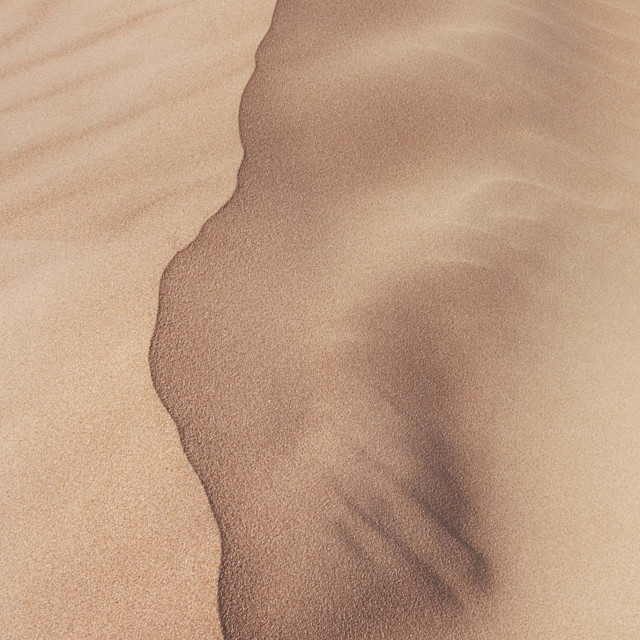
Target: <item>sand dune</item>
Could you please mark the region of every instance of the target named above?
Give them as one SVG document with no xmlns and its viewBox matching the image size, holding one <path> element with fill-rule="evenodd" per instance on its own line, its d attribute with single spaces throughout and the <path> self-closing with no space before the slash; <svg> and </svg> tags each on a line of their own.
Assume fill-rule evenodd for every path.
<svg viewBox="0 0 640 640">
<path fill-rule="evenodd" d="M 236 193 L 165 273 L 152 363 L 156 386 L 179 428 L 183 447 L 206 490 L 226 538 L 221 615 L 229 638 L 540 638 L 627 640 L 640 636 L 638 565 L 639 335 L 640 13 L 636 0 L 436 0 L 321 2 L 280 0 L 242 102 L 239 121 L 245 155 Z M 253 55 L 272 18 L 274 0 L 209 2 L 9 0 L 2 5 L 0 25 L 0 285 L 2 552 L 0 560 L 0 635 L 1 639 L 220 638 L 217 610 L 218 534 L 205 496 L 183 454 L 174 424 L 153 392 L 147 362 L 161 271 L 231 194 L 241 156 L 237 108 L 253 67 Z"/>
<path fill-rule="evenodd" d="M 640 339 L 637 316 L 640 293 L 640 13 L 633 2 L 496 0 L 320 3 L 316 0 L 279 0 L 240 108 L 240 130 L 245 153 L 234 196 L 165 271 L 151 362 L 156 389 L 180 431 L 183 447 L 207 492 L 222 533 L 221 619 L 229 639 L 286 638 L 627 638 L 638 634 L 638 480 Z"/>
</svg>

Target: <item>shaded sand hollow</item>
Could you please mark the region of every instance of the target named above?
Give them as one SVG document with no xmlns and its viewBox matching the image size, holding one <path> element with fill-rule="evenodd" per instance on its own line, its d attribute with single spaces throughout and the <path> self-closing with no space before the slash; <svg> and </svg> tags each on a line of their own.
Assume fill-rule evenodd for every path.
<svg viewBox="0 0 640 640">
<path fill-rule="evenodd" d="M 464 0 L 346 1 L 280 0 L 240 107 L 240 131 L 245 153 L 235 194 L 166 269 L 150 360 L 156 389 L 178 427 L 184 450 L 207 492 L 223 538 L 219 601 L 223 629 L 228 640 L 494 638 L 632 638 L 640 635 L 640 543 L 638 528 L 640 417 L 640 9 L 631 0 Z"/>
<path fill-rule="evenodd" d="M 212 640 L 220 637 L 215 604 L 219 546 L 217 531 L 202 489 L 184 457 L 175 427 L 153 390 L 146 360 L 156 314 L 158 281 L 168 261 L 232 193 L 241 156 L 237 116 L 240 97 L 253 68 L 255 51 L 270 22 L 272 1 L 56 0 L 5 0 L 0 5 L 0 595 L 0 639 L 5 640 Z"/>
</svg>

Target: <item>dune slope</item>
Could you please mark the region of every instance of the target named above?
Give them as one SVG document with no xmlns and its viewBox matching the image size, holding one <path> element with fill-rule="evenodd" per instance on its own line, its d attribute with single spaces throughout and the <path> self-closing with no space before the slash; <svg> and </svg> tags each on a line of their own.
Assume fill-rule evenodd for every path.
<svg viewBox="0 0 640 640">
<path fill-rule="evenodd" d="M 640 342 L 635 319 L 639 297 L 640 95 L 640 14 L 632 3 L 473 0 L 424 2 L 280 0 L 240 107 L 240 130 L 245 153 L 235 194 L 165 270 L 150 361 L 156 389 L 177 424 L 185 452 L 204 485 L 222 533 L 223 555 L 219 597 L 223 626 L 229 639 L 490 637 L 501 629 L 511 637 L 549 637 L 561 626 L 567 637 L 623 637 L 637 622 L 624 602 L 638 593 L 633 570 L 610 571 L 632 553 L 634 463 L 627 453 L 637 442 L 638 401 L 632 387 L 640 368 Z M 595 595 L 580 575 L 598 575 L 605 605 L 598 611 L 585 606 Z M 600 463 L 605 440 L 618 475 Z M 588 610 L 578 622 L 571 612 Z M 597 465 L 598 481 L 587 472 Z"/>
</svg>

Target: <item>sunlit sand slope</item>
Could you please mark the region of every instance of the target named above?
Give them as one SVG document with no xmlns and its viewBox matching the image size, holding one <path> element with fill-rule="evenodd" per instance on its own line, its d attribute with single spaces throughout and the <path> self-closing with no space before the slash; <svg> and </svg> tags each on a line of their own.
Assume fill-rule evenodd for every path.
<svg viewBox="0 0 640 640">
<path fill-rule="evenodd" d="M 273 3 L 236 1 L 8 0 L 0 7 L 0 422 L 0 637 L 4 640 L 146 640 L 207 639 L 219 637 L 216 601 L 219 544 L 215 524 L 202 490 L 184 458 L 174 426 L 153 391 L 146 355 L 156 313 L 158 280 L 167 262 L 231 194 L 242 152 L 236 116 L 241 95 L 252 70 L 254 51 L 269 25 Z"/>
</svg>

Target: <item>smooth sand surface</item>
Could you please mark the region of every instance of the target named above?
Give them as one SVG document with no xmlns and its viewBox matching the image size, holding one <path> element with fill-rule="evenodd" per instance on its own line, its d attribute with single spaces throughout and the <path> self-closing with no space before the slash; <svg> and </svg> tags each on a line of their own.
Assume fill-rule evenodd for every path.
<svg viewBox="0 0 640 640">
<path fill-rule="evenodd" d="M 146 356 L 156 314 L 158 283 L 167 261 L 196 234 L 201 224 L 231 195 L 241 154 L 237 115 L 241 93 L 252 71 L 255 49 L 268 27 L 273 2 L 212 1 L 180 2 L 101 0 L 9 0 L 0 7 L 0 398 L 1 431 L 0 636 L 3 640 L 210 639 L 220 637 L 216 609 L 218 534 L 203 491 L 183 455 L 174 426 L 153 391 Z"/>
<path fill-rule="evenodd" d="M 493 638 L 629 639 L 640 636 L 640 517 L 640 208 L 640 13 L 636 3 L 611 0 L 457 0 L 360 1 L 280 0 L 241 104 L 240 129 L 245 152 L 237 192 L 165 272 L 151 360 L 155 386 L 178 426 L 187 456 L 207 489 L 222 535 L 221 620 L 229 640 Z"/>
</svg>

